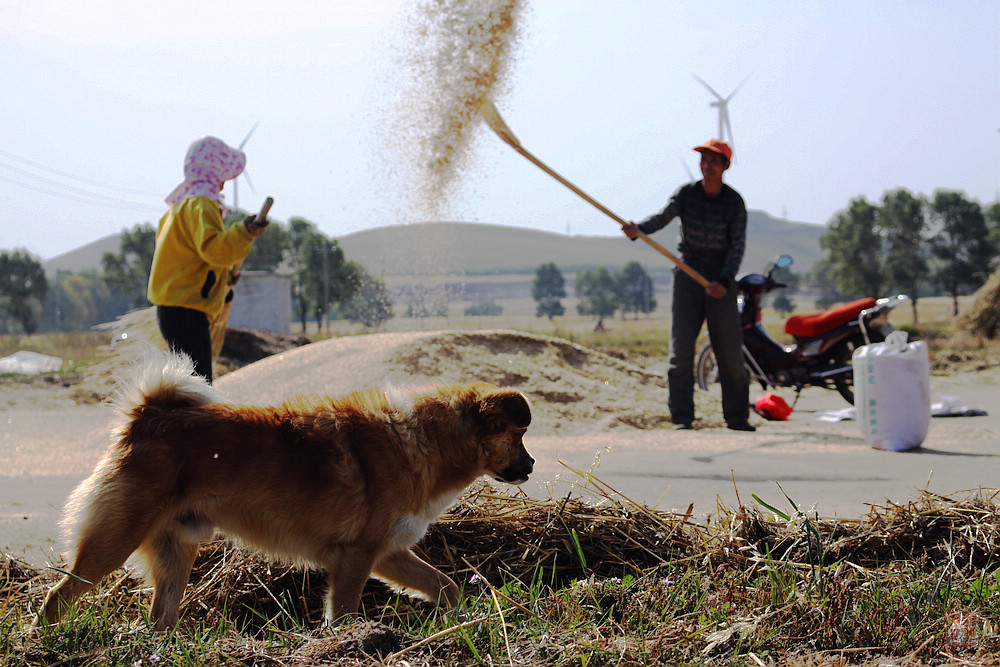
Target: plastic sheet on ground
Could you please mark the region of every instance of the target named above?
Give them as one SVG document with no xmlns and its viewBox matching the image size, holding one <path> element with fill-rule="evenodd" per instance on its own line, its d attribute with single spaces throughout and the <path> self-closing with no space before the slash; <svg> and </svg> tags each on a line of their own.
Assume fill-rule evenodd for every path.
<svg viewBox="0 0 1000 667">
<path fill-rule="evenodd" d="M 48 372 L 58 371 L 64 362 L 61 358 L 28 351 L 19 351 L 11 355 L 0 359 L 0 373 L 14 373 L 30 375 L 35 375 Z"/>
<path fill-rule="evenodd" d="M 988 412 L 984 409 L 963 405 L 958 397 L 939 395 L 936 402 L 930 404 L 931 417 L 954 417 L 987 416 Z M 836 411 L 825 411 L 817 413 L 816 420 L 830 422 L 856 420 L 856 411 L 854 407 Z"/>
</svg>

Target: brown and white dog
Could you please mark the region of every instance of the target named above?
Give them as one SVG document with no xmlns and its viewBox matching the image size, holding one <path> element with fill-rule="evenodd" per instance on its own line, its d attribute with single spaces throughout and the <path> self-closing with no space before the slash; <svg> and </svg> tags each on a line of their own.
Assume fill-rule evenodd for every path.
<svg viewBox="0 0 1000 667">
<path fill-rule="evenodd" d="M 326 619 L 332 622 L 357 611 L 364 584 L 371 575 L 423 599 L 455 606 L 460 600 L 459 588 L 449 577 L 417 557 L 410 549 L 474 479 L 484 474 L 514 485 L 526 481 L 535 463 L 521 441 L 532 415 L 524 395 L 483 384 L 457 385 L 410 393 L 397 391 L 356 393 L 339 398 L 298 399 L 275 408 L 227 404 L 220 393 L 194 374 L 187 357 L 156 352 L 119 389 L 118 401 L 130 419 L 89 478 L 81 483 L 69 498 L 64 525 L 76 531 L 75 556 L 71 570 L 46 596 L 41 622 L 56 622 L 71 603 L 138 551 L 145 557 L 154 589 L 151 616 L 158 630 L 177 624 L 180 602 L 201 542 L 210 539 L 217 529 L 272 557 L 327 571 Z"/>
</svg>

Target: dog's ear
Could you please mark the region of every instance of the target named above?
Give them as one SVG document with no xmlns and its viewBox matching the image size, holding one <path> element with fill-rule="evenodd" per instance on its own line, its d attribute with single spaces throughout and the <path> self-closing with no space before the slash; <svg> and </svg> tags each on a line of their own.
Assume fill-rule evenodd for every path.
<svg viewBox="0 0 1000 667">
<path fill-rule="evenodd" d="M 480 400 L 479 413 L 484 423 L 490 431 L 504 430 L 511 423 L 520 428 L 525 428 L 530 424 L 531 418 L 530 408 L 526 398 L 519 392 L 508 390 L 501 390 L 486 395 Z"/>
</svg>

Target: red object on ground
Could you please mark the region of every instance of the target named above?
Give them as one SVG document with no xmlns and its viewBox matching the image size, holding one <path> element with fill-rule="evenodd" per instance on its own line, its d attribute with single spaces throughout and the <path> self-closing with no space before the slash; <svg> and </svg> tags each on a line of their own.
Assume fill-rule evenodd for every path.
<svg viewBox="0 0 1000 667">
<path fill-rule="evenodd" d="M 792 409 L 783 398 L 772 393 L 767 393 L 756 401 L 754 405 L 754 411 L 761 416 L 769 420 L 787 420 L 789 415 L 792 413 Z"/>
</svg>

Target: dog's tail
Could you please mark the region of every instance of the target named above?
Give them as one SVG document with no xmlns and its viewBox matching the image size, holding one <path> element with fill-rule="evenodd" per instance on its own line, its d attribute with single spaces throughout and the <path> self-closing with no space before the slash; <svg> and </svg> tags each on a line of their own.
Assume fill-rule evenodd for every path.
<svg viewBox="0 0 1000 667">
<path fill-rule="evenodd" d="M 138 406 L 157 407 L 165 409 L 197 406 L 225 402 L 224 395 L 208 383 L 206 379 L 195 374 L 192 360 L 185 355 L 150 347 L 119 383 L 114 398 L 115 404 L 128 415 Z"/>
<path fill-rule="evenodd" d="M 185 355 L 163 351 L 150 345 L 141 355 L 140 359 L 119 379 L 113 399 L 121 415 L 113 421 L 125 420 L 113 429 L 113 437 L 119 444 L 128 438 L 127 433 L 153 408 L 166 410 L 225 402 L 225 397 L 202 377 L 194 374 L 193 362 Z M 61 523 L 68 544 L 76 544 L 86 519 L 100 503 L 114 501 L 113 494 L 102 500 L 102 495 L 109 487 L 108 481 L 117 465 L 113 449 L 109 449 L 90 476 L 78 485 L 69 497 Z"/>
</svg>

